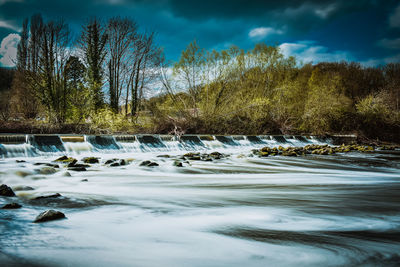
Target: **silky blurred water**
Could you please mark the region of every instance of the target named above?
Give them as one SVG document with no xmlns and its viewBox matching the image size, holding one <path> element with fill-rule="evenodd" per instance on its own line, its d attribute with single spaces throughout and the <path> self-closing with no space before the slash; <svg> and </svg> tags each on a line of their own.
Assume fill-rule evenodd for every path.
<svg viewBox="0 0 400 267">
<path fill-rule="evenodd" d="M 263 146 L 249 143 L 231 147 L 215 143 L 213 148 L 209 143 L 202 151 L 218 151 L 226 153 L 229 157 L 211 162 L 191 161 L 182 168 L 173 166 L 174 158 L 186 153 L 178 144 L 171 142 L 162 149 L 141 148 L 137 143 L 123 143 L 118 151 L 97 150 L 87 143 L 66 143 L 66 152 L 26 154 L 19 152 L 0 161 L 0 183 L 13 187 L 18 197 L 14 198 L 0 197 L 0 206 L 14 201 L 24 206 L 17 210 L 0 210 L 0 262 L 2 266 L 398 266 L 400 261 L 400 151 L 338 154 L 326 156 L 312 155 L 291 158 L 281 156 L 261 158 L 251 156 L 251 148 Z M 85 172 L 70 172 L 71 176 L 64 176 L 67 170 L 62 165 L 57 173 L 48 175 L 40 174 L 41 166 L 34 163 L 48 163 L 64 154 L 81 159 L 88 155 L 101 157 L 101 164 L 95 164 Z M 31 223 L 39 213 L 48 209 L 55 209 L 66 213 L 67 219 L 39 224 Z M 113 168 L 103 164 L 109 158 L 131 159 L 131 164 Z M 37 201 L 32 198 L 59 192 L 63 197 Z M 138 166 L 143 159 L 159 162 L 157 167 Z M 30 186 L 35 190 L 17 191 L 20 186 Z M 156 157 L 168 153 L 172 158 Z M 29 151 L 26 146 L 17 148 L 23 151 Z"/>
</svg>

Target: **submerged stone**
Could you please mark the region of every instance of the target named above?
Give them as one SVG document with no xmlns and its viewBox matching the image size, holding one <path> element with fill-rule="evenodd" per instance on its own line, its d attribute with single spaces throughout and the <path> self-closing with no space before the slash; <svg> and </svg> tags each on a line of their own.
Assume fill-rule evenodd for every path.
<svg viewBox="0 0 400 267">
<path fill-rule="evenodd" d="M 63 213 L 59 211 L 52 210 L 48 210 L 39 214 L 34 221 L 36 223 L 49 221 L 61 219 L 66 218 L 64 213 Z"/>
<path fill-rule="evenodd" d="M 45 196 L 40 196 L 33 199 L 36 200 L 45 199 L 52 198 L 57 198 L 62 196 L 61 194 L 57 193 L 54 194 Z"/>
<path fill-rule="evenodd" d="M 17 186 L 12 188 L 14 189 L 12 190 L 17 191 L 30 191 L 35 189 L 29 186 Z"/>
<path fill-rule="evenodd" d="M 4 184 L 3 183 L 0 187 L 0 196 L 14 197 L 15 195 L 15 194 L 12 189 L 8 186 Z"/>
<path fill-rule="evenodd" d="M 45 167 L 41 169 L 40 168 L 39 173 L 42 174 L 47 175 L 56 173 L 58 171 L 55 168 L 51 167 Z"/>
<path fill-rule="evenodd" d="M 11 203 L 9 204 L 4 205 L 1 209 L 17 209 L 22 207 L 23 206 L 17 203 Z"/>
<path fill-rule="evenodd" d="M 31 172 L 23 171 L 16 171 L 15 173 L 16 175 L 21 177 L 25 177 L 32 174 Z"/>
</svg>

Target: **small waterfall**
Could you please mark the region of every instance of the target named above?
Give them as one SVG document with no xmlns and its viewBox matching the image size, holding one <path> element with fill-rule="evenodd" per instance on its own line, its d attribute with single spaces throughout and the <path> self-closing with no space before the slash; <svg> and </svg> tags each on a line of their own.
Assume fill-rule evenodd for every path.
<svg viewBox="0 0 400 267">
<path fill-rule="evenodd" d="M 86 141 L 88 142 L 96 148 L 101 150 L 105 149 L 110 150 L 117 150 L 121 149 L 121 147 L 117 142 L 113 136 L 92 136 L 90 135 L 85 137 Z"/>
<path fill-rule="evenodd" d="M 239 142 L 238 144 L 231 136 L 215 136 L 215 139 L 224 144 L 224 145 L 233 146 L 239 146 Z"/>
<path fill-rule="evenodd" d="M 66 150 L 62 141 L 60 137 L 56 135 L 29 135 L 28 138 L 28 143 L 29 143 L 34 147 L 40 151 L 45 152 L 59 152 L 66 151 Z"/>
<path fill-rule="evenodd" d="M 19 157 L 28 157 L 58 154 L 69 154 L 73 155 L 92 152 L 101 153 L 127 153 L 158 152 L 196 151 L 206 151 L 204 150 L 222 151 L 249 150 L 253 148 L 285 146 L 304 146 L 308 144 L 330 144 L 330 140 L 322 137 L 309 137 L 297 135 L 293 136 L 271 135 L 257 135 L 243 136 L 235 135 L 231 136 L 221 135 L 182 135 L 179 140 L 171 135 L 119 135 L 115 136 L 107 135 L 87 135 L 89 136 L 69 135 L 62 136 L 54 135 L 11 135 L 7 137 L 4 135 L 0 137 L 0 158 Z"/>
</svg>

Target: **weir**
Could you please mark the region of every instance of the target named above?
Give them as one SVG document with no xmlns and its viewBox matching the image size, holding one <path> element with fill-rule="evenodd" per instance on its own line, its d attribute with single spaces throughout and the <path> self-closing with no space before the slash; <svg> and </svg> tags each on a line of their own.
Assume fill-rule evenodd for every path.
<svg viewBox="0 0 400 267">
<path fill-rule="evenodd" d="M 113 136 L 108 136 L 102 135 L 104 136 L 86 136 L 86 140 L 95 147 L 99 149 L 113 149 L 117 150 L 121 148 L 122 147 L 118 144 Z"/>
<path fill-rule="evenodd" d="M 179 138 L 172 135 L 150 135 L 152 134 L 131 135 L 28 135 L 4 134 L 0 136 L 0 157 L 4 158 L 24 156 L 29 157 L 38 156 L 42 156 L 50 153 L 55 154 L 76 154 L 92 152 L 111 153 L 120 153 L 131 152 L 135 153 L 164 151 L 162 152 L 184 151 L 227 150 L 231 150 L 259 148 L 266 146 L 274 147 L 277 146 L 304 146 L 308 144 L 336 144 L 349 143 L 356 140 L 356 136 L 352 135 L 328 136 L 330 137 L 296 135 L 292 136 L 274 135 L 251 135 L 247 136 L 239 135 L 183 135 Z"/>
<path fill-rule="evenodd" d="M 50 152 L 65 151 L 65 148 L 63 143 L 61 139 L 58 135 L 29 135 L 28 138 L 28 143 L 30 144 L 37 149 L 43 152 Z"/>
</svg>

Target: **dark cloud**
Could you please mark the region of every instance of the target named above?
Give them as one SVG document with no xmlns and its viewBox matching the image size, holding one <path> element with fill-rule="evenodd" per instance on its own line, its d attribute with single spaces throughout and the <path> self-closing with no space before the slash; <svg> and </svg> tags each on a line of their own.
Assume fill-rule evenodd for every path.
<svg viewBox="0 0 400 267">
<path fill-rule="evenodd" d="M 282 0 L 278 1 L 256 0 L 206 0 L 198 1 L 176 0 L 103 0 L 99 1 L 91 0 L 87 1 L 79 0 L 62 1 L 46 0 L 27 0 L 23 1 L 5 1 L 0 7 L 0 41 L 10 33 L 16 32 L 1 26 L 1 21 L 6 21 L 17 28 L 21 25 L 24 17 L 28 17 L 35 13 L 41 13 L 45 19 L 64 18 L 69 24 L 72 31 L 78 36 L 82 24 L 91 16 L 97 16 L 104 20 L 112 16 L 128 16 L 134 18 L 144 30 L 157 32 L 157 40 L 164 47 L 168 58 L 175 60 L 190 41 L 196 39 L 200 45 L 208 49 L 214 48 L 219 49 L 235 44 L 247 49 L 253 46 L 255 41 L 264 41 L 270 44 L 291 43 L 297 43 L 301 41 L 314 41 L 327 48 L 331 51 L 344 51 L 357 55 L 359 60 L 365 60 L 370 58 L 394 56 L 393 50 L 383 45 L 377 45 L 380 40 L 395 40 L 400 37 L 400 28 L 392 25 L 397 25 L 398 1 L 361 0 L 357 1 L 310 0 L 306 1 Z M 265 34 L 256 39 L 248 36 L 249 32 L 255 28 L 263 29 L 264 33 L 279 32 L 279 34 Z"/>
</svg>

